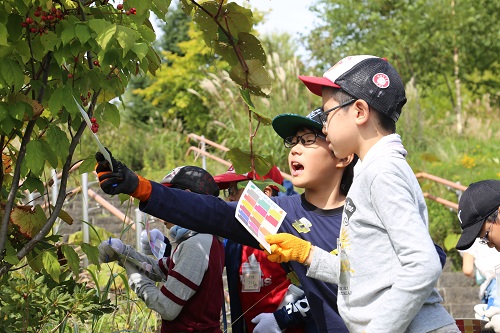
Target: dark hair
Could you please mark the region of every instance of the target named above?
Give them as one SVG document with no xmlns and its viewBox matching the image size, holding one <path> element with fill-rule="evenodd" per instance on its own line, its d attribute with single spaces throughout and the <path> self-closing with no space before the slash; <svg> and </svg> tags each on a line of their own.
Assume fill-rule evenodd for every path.
<svg viewBox="0 0 500 333">
<path fill-rule="evenodd" d="M 377 116 L 379 123 L 384 130 L 392 133 L 396 133 L 396 123 L 389 117 L 373 108 L 373 107 L 369 106 L 370 112 L 374 112 Z M 332 89 L 333 92 L 332 97 L 340 104 L 347 102 L 352 99 L 357 98 L 350 95 L 341 89 Z"/>
<path fill-rule="evenodd" d="M 345 168 L 343 173 L 340 185 L 340 192 L 345 196 L 347 196 L 347 194 L 352 184 L 354 175 L 354 167 L 358 160 L 358 156 L 354 155 L 353 159 L 349 165 Z"/>
<path fill-rule="evenodd" d="M 495 210 L 495 211 L 486 218 L 485 222 L 488 222 L 495 223 L 497 218 L 498 218 L 498 209 Z"/>
</svg>

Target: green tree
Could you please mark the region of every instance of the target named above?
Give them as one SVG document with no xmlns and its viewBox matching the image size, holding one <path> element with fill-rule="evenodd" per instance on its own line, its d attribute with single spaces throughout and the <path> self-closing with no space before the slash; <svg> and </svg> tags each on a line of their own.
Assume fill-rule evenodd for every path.
<svg viewBox="0 0 500 333">
<path fill-rule="evenodd" d="M 160 65 L 160 58 L 152 47 L 156 37 L 149 19 L 150 10 L 160 17 L 165 16 L 171 2 L 155 0 L 128 0 L 115 6 L 106 1 L 72 1 L 6 0 L 0 4 L 0 140 L 2 147 L 2 167 L 0 171 L 0 274 L 2 284 L 8 280 L 12 269 L 17 270 L 28 265 L 35 273 L 36 289 L 42 290 L 41 285 L 54 289 L 54 285 L 64 285 L 64 293 L 78 289 L 67 280 L 76 280 L 80 267 L 79 257 L 73 247 L 59 243 L 62 236 L 50 234 L 57 217 L 71 224 L 72 220 L 62 209 L 66 196 L 70 169 L 80 143 L 95 147 L 90 136 L 83 136 L 86 126 L 81 116 L 93 118 L 92 132 L 111 124 L 118 127 L 120 123 L 120 110 L 111 101 L 123 94 L 132 76 L 147 73 L 154 74 Z M 184 13 L 193 16 L 212 52 L 228 62 L 233 78 L 239 85 L 250 103 L 249 93 L 264 95 L 269 92 L 269 78 L 265 74 L 262 47 L 256 37 L 250 33 L 253 23 L 251 11 L 232 3 L 209 1 L 200 4 L 192 0 L 183 2 Z M 51 301 L 57 302 L 58 291 L 43 296 L 51 297 L 49 302 L 45 302 L 47 313 L 43 321 L 27 312 L 21 314 L 25 327 L 43 327 L 47 321 L 54 320 L 64 326 L 68 316 L 77 315 L 83 322 L 87 315 L 101 315 L 108 305 L 99 297 L 81 297 L 86 303 L 77 311 L 64 305 L 52 308 Z M 61 171 L 60 187 L 56 200 L 48 203 L 46 211 L 39 204 L 35 207 L 25 203 L 25 192 L 46 194 L 50 185 L 46 172 L 48 167 Z M 92 263 L 98 264 L 96 247 L 82 242 L 79 246 Z M 2 312 L 3 321 L 17 321 L 18 313 Z M 88 157 L 82 171 L 89 171 L 94 165 L 93 154 Z M 178 97 L 175 106 L 180 109 L 191 106 Z M 186 121 L 201 124 L 197 117 L 185 114 Z M 22 305 L 36 307 L 40 304 L 30 304 L 25 297 Z M 84 288 L 84 293 L 93 293 Z M 97 307 L 88 307 L 91 302 Z"/>
<path fill-rule="evenodd" d="M 310 9 L 323 19 L 306 39 L 308 48 L 321 69 L 324 70 L 343 57 L 352 54 L 373 54 L 388 58 L 398 69 L 406 82 L 413 78 L 422 95 L 432 94 L 440 84 L 450 87 L 444 93 L 448 95 L 448 110 L 452 109 L 457 115 L 456 123 L 460 133 L 462 122 L 462 97 L 475 99 L 481 97 L 478 92 L 497 96 L 500 80 L 498 80 L 498 56 L 500 49 L 498 41 L 500 26 L 499 19 L 500 3 L 488 1 L 467 1 L 453 2 L 421 0 L 416 2 L 407 0 L 358 2 L 344 1 L 318 0 Z M 463 97 L 464 91 L 466 87 L 467 94 Z M 498 105 L 498 96 L 494 102 Z M 497 76 L 494 80 L 492 74 Z"/>
</svg>

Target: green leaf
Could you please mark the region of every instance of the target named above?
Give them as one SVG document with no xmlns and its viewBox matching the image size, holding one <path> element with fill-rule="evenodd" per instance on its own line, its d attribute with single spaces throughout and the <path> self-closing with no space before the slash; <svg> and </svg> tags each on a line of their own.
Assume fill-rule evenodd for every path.
<svg viewBox="0 0 500 333">
<path fill-rule="evenodd" d="M 138 31 L 145 43 L 151 43 L 155 41 L 157 36 L 154 30 L 142 25 L 141 24 L 138 28 Z M 165 2 L 162 0 L 161 0 L 161 2 Z"/>
<path fill-rule="evenodd" d="M 79 276 L 79 268 L 80 260 L 78 255 L 75 250 L 71 246 L 63 244 L 62 246 L 61 244 L 61 250 L 63 254 L 67 261 L 68 265 L 72 271 L 75 276 Z"/>
<path fill-rule="evenodd" d="M 96 161 L 93 155 L 84 159 L 82 163 L 78 169 L 80 174 L 91 172 L 93 171 L 96 165 Z"/>
<path fill-rule="evenodd" d="M 8 46 L 9 44 L 7 40 L 8 33 L 7 28 L 4 24 L 0 22 L 0 46 Z"/>
<path fill-rule="evenodd" d="M 76 37 L 75 32 L 75 28 L 74 24 L 69 22 L 70 21 L 63 21 L 62 24 L 61 29 L 61 33 L 60 38 L 63 45 L 69 44 Z"/>
<path fill-rule="evenodd" d="M 231 69 L 230 73 L 230 77 L 237 83 L 243 87 L 245 87 L 252 93 L 259 96 L 268 96 L 271 91 L 272 82 L 268 72 L 259 60 L 254 59 L 246 61 L 248 69 L 248 78 L 241 66 L 236 66 Z"/>
<path fill-rule="evenodd" d="M 160 18 L 164 18 L 167 13 L 169 8 L 171 4 L 171 0 L 153 0 L 153 5 L 152 3 L 151 9 L 156 16 Z"/>
<path fill-rule="evenodd" d="M 27 168 L 31 169 L 31 170 L 35 175 L 39 175 L 43 169 L 45 162 L 45 156 L 43 150 L 43 143 L 39 140 L 33 140 L 28 143 L 26 147 L 26 151 L 25 160 Z"/>
<path fill-rule="evenodd" d="M 44 184 L 39 178 L 29 175 L 28 176 L 28 177 L 24 179 L 22 189 L 26 189 L 30 192 L 33 192 L 38 191 L 38 193 L 44 193 L 45 189 Z"/>
<path fill-rule="evenodd" d="M 82 243 L 81 245 L 82 251 L 86 254 L 88 259 L 90 263 L 97 265 L 99 265 L 99 252 L 98 248 L 87 243 Z"/>
<path fill-rule="evenodd" d="M 62 109 L 63 105 L 64 87 L 60 86 L 53 92 L 48 102 L 48 107 L 50 112 L 53 117 L 57 117 L 60 110 Z"/>
<path fill-rule="evenodd" d="M 104 19 L 93 19 L 89 21 L 89 26 L 92 30 L 98 34 L 100 34 L 108 29 L 112 26 L 112 23 L 111 23 Z"/>
<path fill-rule="evenodd" d="M 42 152 L 45 156 L 45 158 L 54 169 L 57 168 L 58 164 L 58 158 L 56 154 L 52 148 L 46 141 L 40 140 L 42 149 Z"/>
<path fill-rule="evenodd" d="M 240 95 L 241 95 L 243 100 L 247 106 L 248 106 L 251 111 L 256 111 L 255 107 L 251 99 L 251 97 L 250 92 L 246 89 L 240 89 Z"/>
<path fill-rule="evenodd" d="M 135 43 L 133 47 L 132 46 L 132 51 L 136 54 L 139 61 L 143 61 L 142 60 L 147 54 L 149 50 L 149 48 L 147 44 L 145 43 Z"/>
<path fill-rule="evenodd" d="M 56 126 L 49 126 L 47 130 L 47 140 L 48 144 L 52 147 L 62 162 L 65 160 L 67 156 L 70 143 L 66 133 L 63 130 Z"/>
<path fill-rule="evenodd" d="M 229 4 L 223 6 L 223 10 L 224 14 L 219 20 L 227 31 L 228 31 L 233 35 L 238 36 L 240 32 L 248 32 L 252 29 L 253 23 L 253 15 L 251 10 L 243 7 L 234 2 L 227 3 Z"/>
<path fill-rule="evenodd" d="M 250 153 L 242 150 L 238 148 L 231 148 L 227 153 L 228 158 L 231 160 L 234 167 L 236 173 L 240 174 L 244 174 L 248 172 L 252 171 L 252 159 Z M 258 175 L 264 175 L 268 173 L 274 165 L 274 160 L 273 162 L 272 156 L 262 156 L 254 154 L 253 157 L 255 169 Z"/>
<path fill-rule="evenodd" d="M 101 103 L 96 110 L 96 113 L 98 113 L 103 121 L 112 123 L 117 129 L 119 127 L 120 123 L 120 113 L 118 108 L 115 104 L 111 103 Z"/>
<path fill-rule="evenodd" d="M 10 242 L 8 238 L 6 241 L 5 250 L 6 248 L 6 254 L 4 258 L 5 261 L 13 265 L 17 265 L 19 262 L 19 260 L 17 256 L 17 252 Z"/>
<path fill-rule="evenodd" d="M 101 32 L 98 32 L 98 36 L 96 39 L 97 42 L 102 49 L 105 51 L 112 38 L 113 40 L 117 30 L 117 26 L 115 25 L 111 25 L 106 29 Z"/>
<path fill-rule="evenodd" d="M 60 267 L 57 256 L 54 252 L 48 251 L 44 251 L 42 254 L 42 258 L 43 266 L 52 278 L 52 279 L 58 283 L 59 283 L 59 277 L 61 272 Z"/>
<path fill-rule="evenodd" d="M 2 76 L 5 81 L 9 86 L 14 87 L 18 90 L 23 86 L 24 82 L 24 73 L 22 69 L 17 62 L 10 59 L 4 59 L 0 63 L 0 72 Z"/>
<path fill-rule="evenodd" d="M 44 33 L 41 37 L 40 35 L 41 42 L 44 47 L 45 52 L 54 51 L 55 48 L 60 44 L 60 40 L 58 36 L 53 32 L 51 31 L 46 32 L 48 33 Z"/>
<path fill-rule="evenodd" d="M 92 37 L 90 28 L 89 27 L 85 22 L 80 22 L 75 25 L 74 30 L 75 28 L 75 34 L 82 44 L 84 44 Z"/>
<path fill-rule="evenodd" d="M 43 263 L 42 258 L 36 250 L 32 250 L 34 251 L 29 252 L 26 257 L 29 265 L 34 271 L 39 272 L 41 271 L 43 267 Z"/>
<path fill-rule="evenodd" d="M 116 39 L 121 47 L 123 51 L 123 56 L 125 56 L 130 49 L 134 46 L 136 38 L 137 38 L 137 32 L 134 30 L 130 28 L 122 26 L 117 26 L 116 35 Z"/>
</svg>

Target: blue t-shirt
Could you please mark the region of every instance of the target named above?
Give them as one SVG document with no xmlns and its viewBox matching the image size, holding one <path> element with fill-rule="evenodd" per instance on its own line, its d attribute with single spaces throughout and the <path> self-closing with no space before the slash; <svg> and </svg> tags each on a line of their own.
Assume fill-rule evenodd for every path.
<svg viewBox="0 0 500 333">
<path fill-rule="evenodd" d="M 175 224 L 198 232 L 214 234 L 230 239 L 235 242 L 259 248 L 259 242 L 234 218 L 236 203 L 227 203 L 218 198 L 165 187 L 152 181 L 152 192 L 149 200 L 140 204 L 140 209 L 149 214 Z M 343 207 L 330 210 L 322 210 L 307 202 L 301 194 L 292 196 L 278 197 L 271 197 L 287 214 L 278 232 L 286 232 L 297 236 L 310 242 L 316 246 L 330 252 L 336 249 L 337 241 L 339 235 Z M 289 262 L 290 266 L 294 271 L 309 302 L 318 331 L 337 333 L 348 331 L 337 310 L 337 285 L 326 283 L 306 276 L 307 267 L 297 262 Z"/>
</svg>

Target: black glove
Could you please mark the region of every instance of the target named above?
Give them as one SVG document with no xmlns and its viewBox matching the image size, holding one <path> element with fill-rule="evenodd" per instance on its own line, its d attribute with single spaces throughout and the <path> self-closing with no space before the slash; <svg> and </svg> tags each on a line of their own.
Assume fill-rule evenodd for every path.
<svg viewBox="0 0 500 333">
<path fill-rule="evenodd" d="M 97 163 L 95 167 L 95 170 L 98 176 L 101 189 L 106 193 L 111 195 L 120 194 L 118 193 L 132 194 L 137 188 L 139 184 L 139 177 L 125 165 L 112 157 L 111 153 L 108 149 L 113 166 L 113 172 L 110 167 L 109 163 L 101 152 L 97 152 L 95 156 Z"/>
</svg>

